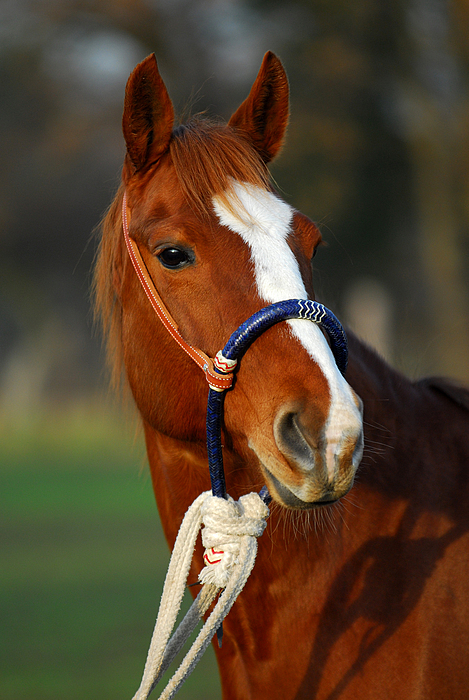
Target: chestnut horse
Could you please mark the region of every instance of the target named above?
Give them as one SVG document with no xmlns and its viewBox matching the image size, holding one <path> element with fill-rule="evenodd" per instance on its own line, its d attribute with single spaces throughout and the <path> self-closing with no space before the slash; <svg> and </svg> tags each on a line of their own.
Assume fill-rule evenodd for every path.
<svg viewBox="0 0 469 700">
<path fill-rule="evenodd" d="M 293 320 L 275 325 L 257 339 L 240 362 L 234 388 L 226 393 L 223 422 L 223 451 L 228 493 L 235 499 L 266 484 L 273 498 L 267 529 L 260 541 L 255 569 L 225 622 L 223 647 L 216 650 L 225 700 L 441 699 L 462 700 L 469 697 L 469 593 L 468 538 L 469 392 L 443 380 L 408 381 L 352 335 L 349 339 L 349 366 L 344 380 L 320 329 L 308 321 Z M 174 129 L 173 107 L 152 55 L 135 68 L 127 84 L 123 122 L 126 153 L 121 186 L 105 220 L 95 278 L 98 305 L 117 364 L 123 359 L 129 384 L 142 419 L 155 495 L 167 541 L 171 548 L 186 509 L 200 493 L 210 489 L 205 438 L 206 383 L 203 375 L 167 332 L 149 305 L 125 248 L 121 210 L 124 191 L 127 197 L 131 232 L 154 284 L 186 341 L 213 357 L 240 323 L 266 305 L 286 298 L 314 298 L 311 260 L 322 238 L 315 224 L 280 199 L 269 183 L 267 165 L 281 149 L 288 118 L 288 81 L 279 59 L 267 52 L 251 92 L 226 125 L 200 117 Z M 196 550 L 192 572 L 194 583 L 203 565 L 201 547 Z M 365 450 L 353 490 L 348 497 L 362 455 L 363 425 Z"/>
</svg>

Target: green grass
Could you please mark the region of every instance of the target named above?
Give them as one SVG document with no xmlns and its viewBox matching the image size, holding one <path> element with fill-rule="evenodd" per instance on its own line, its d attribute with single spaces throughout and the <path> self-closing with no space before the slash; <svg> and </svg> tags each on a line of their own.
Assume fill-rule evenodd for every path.
<svg viewBox="0 0 469 700">
<path fill-rule="evenodd" d="M 0 432 L 0 700 L 130 700 L 139 685 L 169 557 L 159 522 L 141 440 L 134 440 L 119 418 L 97 412 L 91 416 L 84 412 L 60 417 L 50 415 L 21 425 L 4 420 Z M 177 696 L 183 700 L 209 700 L 221 697 L 214 655 L 211 648 Z"/>
</svg>

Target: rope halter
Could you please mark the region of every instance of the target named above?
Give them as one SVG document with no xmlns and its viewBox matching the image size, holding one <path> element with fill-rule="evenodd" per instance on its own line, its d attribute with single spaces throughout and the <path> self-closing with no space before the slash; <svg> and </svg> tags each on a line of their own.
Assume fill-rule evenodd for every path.
<svg viewBox="0 0 469 700">
<path fill-rule="evenodd" d="M 159 609 L 141 684 L 133 700 L 146 700 L 174 658 L 218 595 L 218 600 L 186 656 L 160 696 L 160 700 L 172 698 L 196 664 L 217 631 L 221 642 L 222 623 L 245 584 L 254 564 L 257 551 L 257 539 L 264 531 L 269 511 L 267 505 L 271 499 L 266 486 L 258 493 L 244 495 L 236 502 L 227 495 L 223 465 L 221 438 L 222 409 L 226 390 L 232 386 L 234 373 L 240 359 L 254 340 L 274 324 L 293 318 L 309 320 L 326 330 L 338 369 L 345 375 L 347 364 L 347 340 L 341 324 L 330 310 L 317 302 L 306 299 L 291 299 L 268 306 L 253 315 L 232 334 L 224 348 L 212 359 L 201 350 L 187 344 L 156 289 L 136 243 L 129 235 L 130 210 L 124 193 L 122 208 L 123 233 L 130 259 L 147 297 L 164 326 L 178 344 L 204 372 L 209 386 L 206 421 L 208 461 L 212 491 L 201 494 L 188 509 L 182 523 L 173 549 Z M 199 576 L 202 589 L 175 633 L 171 635 L 182 600 L 198 534 L 203 525 L 202 542 L 205 549 L 204 567 Z"/>
</svg>

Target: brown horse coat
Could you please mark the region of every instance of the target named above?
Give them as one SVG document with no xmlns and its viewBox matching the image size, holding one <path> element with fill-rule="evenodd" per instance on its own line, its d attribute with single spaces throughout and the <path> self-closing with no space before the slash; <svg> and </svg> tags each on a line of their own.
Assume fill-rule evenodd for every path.
<svg viewBox="0 0 469 700">
<path fill-rule="evenodd" d="M 410 383 L 351 335 L 347 386 L 336 385 L 324 349 L 318 361 L 283 327 L 268 330 L 243 358 L 235 387 L 225 399 L 224 458 L 228 492 L 235 498 L 267 483 L 275 499 L 252 576 L 226 620 L 223 649 L 216 649 L 225 700 L 336 700 L 464 700 L 469 697 L 468 492 L 469 438 L 469 392 L 439 379 Z M 142 292 L 123 247 L 120 207 L 125 186 L 132 214 L 131 236 L 137 241 L 157 287 L 186 339 L 213 356 L 239 324 L 263 305 L 249 245 L 214 217 L 213 197 L 233 207 L 227 195 L 234 180 L 270 193 L 266 165 L 280 149 L 288 117 L 288 85 L 282 66 L 274 54 L 267 54 L 251 93 L 225 127 L 198 120 L 173 131 L 173 108 L 152 56 L 135 69 L 127 86 L 123 125 L 127 148 L 122 185 L 105 221 L 96 275 L 97 299 L 114 352 L 124 360 L 128 380 L 143 421 L 155 495 L 168 542 L 171 547 L 185 510 L 199 493 L 210 488 L 204 439 L 204 414 L 207 389 L 203 377 L 160 326 Z M 321 239 L 317 228 L 299 213 L 293 213 L 286 243 L 294 254 L 307 295 L 314 299 L 310 260 Z M 363 400 L 365 451 L 358 471 L 355 457 L 361 441 L 356 394 Z M 168 270 L 163 263 L 168 249 L 186 255 L 186 263 Z M 200 547 L 193 566 L 194 582 L 203 564 Z M 308 451 L 308 465 L 299 458 L 300 447 Z M 338 504 L 319 507 L 326 497 Z M 356 473 L 354 489 L 346 495 Z"/>
</svg>

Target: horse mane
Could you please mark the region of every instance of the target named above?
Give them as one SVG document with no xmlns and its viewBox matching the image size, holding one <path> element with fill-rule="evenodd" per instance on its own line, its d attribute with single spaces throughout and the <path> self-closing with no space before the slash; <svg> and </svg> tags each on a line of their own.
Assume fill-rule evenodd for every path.
<svg viewBox="0 0 469 700">
<path fill-rule="evenodd" d="M 173 130 L 169 150 L 181 190 L 189 205 L 197 216 L 205 220 L 212 211 L 212 198 L 217 195 L 229 210 L 233 205 L 227 197 L 233 180 L 244 182 L 266 188 L 269 183 L 269 173 L 266 165 L 243 132 L 222 123 L 198 115 Z M 95 319 L 102 330 L 106 343 L 108 365 L 111 371 L 112 384 L 117 388 L 122 384 L 121 306 L 119 294 L 122 266 L 125 254 L 122 230 L 121 207 L 125 187 L 122 182 L 115 197 L 97 230 L 100 235 L 92 287 L 95 315 Z"/>
<path fill-rule="evenodd" d="M 469 412 L 469 388 L 459 384 L 456 381 L 440 377 L 427 377 L 416 382 L 417 387 L 427 388 L 442 394 L 460 407 Z"/>
<path fill-rule="evenodd" d="M 122 385 L 123 373 L 123 363 L 121 337 L 121 305 L 118 290 L 122 267 L 123 255 L 123 241 L 121 209 L 125 186 L 121 183 L 115 197 L 96 231 L 99 238 L 92 283 L 92 297 L 95 323 L 102 331 L 105 341 L 107 363 L 111 373 L 111 381 L 114 388 L 118 388 Z"/>
</svg>

